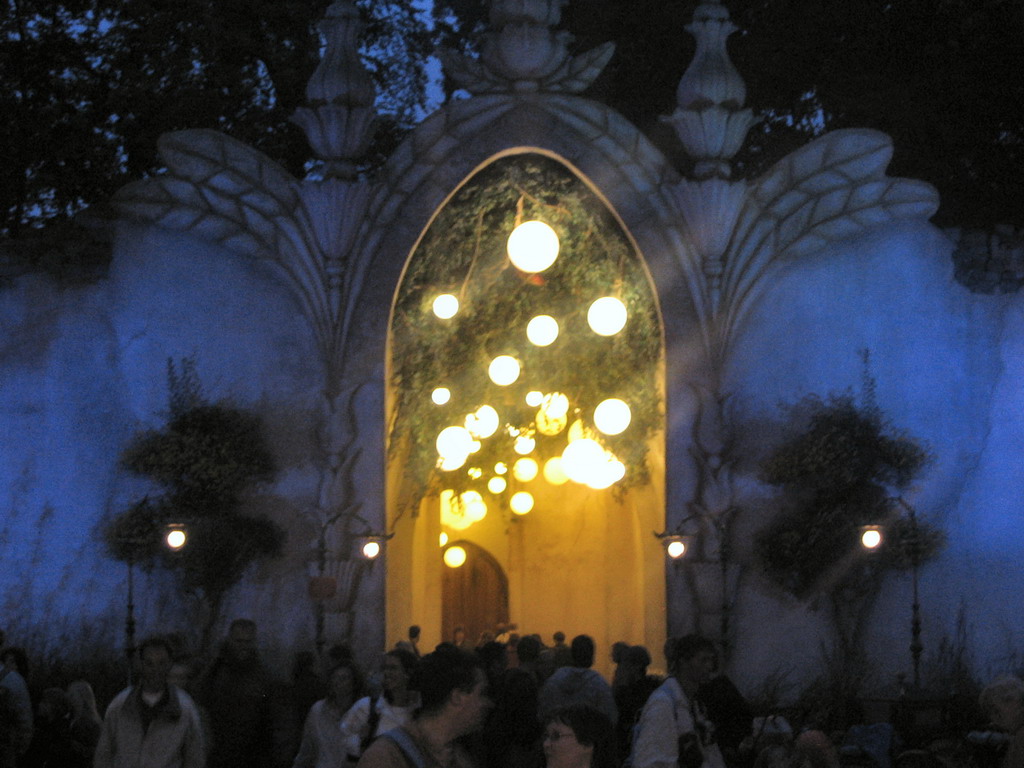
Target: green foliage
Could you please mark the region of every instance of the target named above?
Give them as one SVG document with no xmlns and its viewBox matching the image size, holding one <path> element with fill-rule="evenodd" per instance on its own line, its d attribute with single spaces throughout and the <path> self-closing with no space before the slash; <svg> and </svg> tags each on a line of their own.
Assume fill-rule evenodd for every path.
<svg viewBox="0 0 1024 768">
<path fill-rule="evenodd" d="M 499 411 L 502 423 L 529 433 L 535 431 L 537 410 L 524 403 L 527 391 L 562 392 L 570 399 L 569 425 L 581 418 L 587 427 L 595 406 L 608 397 L 619 397 L 631 405 L 632 424 L 622 435 L 600 439 L 628 468 L 622 487 L 647 482 L 647 441 L 660 425 L 660 402 L 655 382 L 660 350 L 660 334 L 655 305 L 646 273 L 621 229 L 607 209 L 576 176 L 554 161 L 535 155 L 518 155 L 492 163 L 460 189 L 431 225 L 410 262 L 396 302 L 393 327 L 392 378 L 398 406 L 390 443 L 392 454 L 407 452 L 404 467 L 412 498 L 449 487 L 459 491 L 476 486 L 464 471 L 435 471 L 437 434 L 448 425 L 461 425 L 466 415 L 487 403 Z M 538 275 L 525 275 L 513 267 L 506 256 L 506 239 L 517 222 L 535 219 L 546 221 L 560 236 L 560 254 L 553 266 Z M 608 294 L 619 296 L 630 315 L 624 331 L 611 337 L 599 337 L 588 328 L 586 311 L 594 300 Z M 512 438 L 499 430 L 499 435 L 486 439 L 471 465 L 483 467 L 518 458 L 511 448 Z M 557 340 L 547 348 L 532 345 L 524 332 L 529 320 L 540 313 L 555 316 L 561 328 Z M 486 375 L 491 358 L 508 353 L 520 360 L 523 373 L 514 385 L 498 388 Z M 443 292 L 457 295 L 461 308 L 454 318 L 442 322 L 431 313 L 432 300 Z M 560 454 L 565 444 L 565 432 L 550 438 L 535 432 L 536 456 L 541 460 Z M 449 387 L 453 399 L 442 408 L 431 403 L 430 394 L 438 386 Z"/>
<path fill-rule="evenodd" d="M 756 547 L 766 572 L 773 581 L 794 594 L 805 595 L 821 586 L 840 563 L 846 561 L 847 571 L 830 586 L 833 594 L 880 573 L 886 568 L 908 568 L 916 556 L 921 563 L 936 553 L 942 544 L 941 533 L 924 521 L 910 521 L 893 499 L 891 489 L 905 489 L 930 459 L 928 454 L 914 439 L 894 431 L 876 408 L 857 405 L 851 396 L 834 396 L 825 401 L 813 396 L 802 399 L 789 413 L 798 432 L 777 448 L 761 465 L 761 480 L 784 489 L 783 512 L 758 535 Z M 859 545 L 858 537 L 860 526 L 886 523 L 886 544 L 875 557 L 851 560 Z"/>
<path fill-rule="evenodd" d="M 193 361 L 187 358 L 179 369 L 169 362 L 170 415 L 166 427 L 137 434 L 121 455 L 122 466 L 134 473 L 151 479 L 162 492 L 142 499 L 111 520 L 104 531 L 108 550 L 115 558 L 149 567 L 160 563 L 177 571 L 185 589 L 196 593 L 216 606 L 225 592 L 239 580 L 248 566 L 258 559 L 280 555 L 285 531 L 270 519 L 243 514 L 244 496 L 255 484 L 272 480 L 275 472 L 274 460 L 263 438 L 259 417 L 225 404 L 209 404 L 203 399 Z M 186 547 L 173 553 L 160 544 L 168 523 L 185 524 L 188 536 Z"/>
</svg>

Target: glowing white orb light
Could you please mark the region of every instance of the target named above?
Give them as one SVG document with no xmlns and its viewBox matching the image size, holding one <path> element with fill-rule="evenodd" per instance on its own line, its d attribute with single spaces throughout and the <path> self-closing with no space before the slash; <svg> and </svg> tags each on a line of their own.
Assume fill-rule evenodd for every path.
<svg viewBox="0 0 1024 768">
<path fill-rule="evenodd" d="M 465 454 L 460 454 L 451 456 L 438 458 L 437 468 L 447 472 L 457 470 L 464 466 L 469 456 Z"/>
<path fill-rule="evenodd" d="M 876 549 L 882 542 L 882 538 L 881 531 L 877 528 L 872 527 L 865 529 L 862 533 L 861 542 L 865 549 Z"/>
<path fill-rule="evenodd" d="M 465 427 L 475 438 L 487 438 L 493 435 L 497 430 L 500 424 L 499 416 L 496 410 L 492 407 L 488 405 L 483 405 L 475 412 L 467 416 L 465 422 Z"/>
<path fill-rule="evenodd" d="M 600 336 L 612 336 L 622 330 L 627 320 L 627 311 L 625 305 L 618 299 L 614 297 L 603 297 L 592 303 L 588 311 L 587 317 L 590 328 Z"/>
<path fill-rule="evenodd" d="M 495 464 L 494 469 L 495 473 L 499 475 L 503 475 L 507 473 L 508 467 L 505 462 L 499 462 Z"/>
<path fill-rule="evenodd" d="M 509 501 L 510 508 L 516 515 L 525 515 L 533 509 L 534 505 L 534 498 L 529 492 L 521 491 L 512 495 Z"/>
<path fill-rule="evenodd" d="M 459 309 L 459 301 L 457 297 L 451 294 L 441 294 L 435 298 L 432 304 L 432 310 L 437 317 L 441 319 L 449 319 L 455 316 Z"/>
<path fill-rule="evenodd" d="M 488 369 L 488 374 L 492 382 L 500 386 L 507 386 L 515 382 L 519 377 L 521 370 L 519 361 L 514 357 L 507 355 L 501 355 L 494 358 L 491 362 Z"/>
<path fill-rule="evenodd" d="M 371 540 L 366 542 L 363 546 L 361 551 L 364 557 L 368 559 L 374 559 L 381 553 L 381 545 L 376 541 Z"/>
<path fill-rule="evenodd" d="M 451 426 L 442 430 L 437 437 L 436 446 L 438 453 L 443 459 L 453 459 L 460 456 L 465 457 L 472 452 L 474 440 L 472 435 L 466 428 L 458 426 Z"/>
<path fill-rule="evenodd" d="M 631 412 L 627 403 L 617 398 L 610 398 L 601 402 L 596 408 L 594 414 L 594 423 L 598 430 L 607 435 L 617 435 L 624 431 L 628 426 L 631 420 Z"/>
<path fill-rule="evenodd" d="M 449 542 L 449 537 L 447 533 L 443 532 L 439 534 L 439 546 L 443 547 Z"/>
<path fill-rule="evenodd" d="M 686 551 L 686 546 L 684 542 L 680 540 L 674 540 L 667 545 L 666 550 L 668 556 L 674 559 L 678 559 L 684 555 Z"/>
<path fill-rule="evenodd" d="M 587 438 L 583 438 L 572 442 L 566 447 L 562 454 L 562 466 L 567 476 L 576 483 L 587 484 L 595 467 L 601 467 L 606 463 L 605 450 L 597 441 Z"/>
<path fill-rule="evenodd" d="M 537 462 L 533 459 L 528 457 L 517 459 L 513 466 L 512 473 L 514 478 L 522 482 L 530 482 L 537 476 L 539 469 Z"/>
<path fill-rule="evenodd" d="M 454 490 L 446 489 L 440 493 L 440 519 L 443 526 L 456 530 L 463 530 L 469 527 L 474 522 L 466 513 L 464 506 L 456 499 Z"/>
<path fill-rule="evenodd" d="M 520 435 L 515 440 L 513 446 L 514 451 L 519 454 L 524 456 L 529 454 L 534 450 L 536 443 L 535 438 L 524 435 Z"/>
<path fill-rule="evenodd" d="M 431 394 L 432 402 L 437 405 L 443 405 L 449 402 L 451 398 L 451 392 L 448 388 L 442 387 L 438 387 L 433 390 Z"/>
<path fill-rule="evenodd" d="M 489 479 L 487 486 L 489 491 L 493 494 L 499 494 L 505 491 L 507 487 L 507 482 L 505 478 L 498 476 L 496 476 Z"/>
<path fill-rule="evenodd" d="M 487 510 L 487 506 L 479 492 L 475 491 L 465 491 L 460 497 L 462 507 L 467 518 L 472 522 L 477 522 L 481 520 L 486 516 Z"/>
<path fill-rule="evenodd" d="M 517 226 L 510 235 L 507 242 L 507 251 L 511 262 L 519 270 L 529 273 L 541 272 L 551 266 L 557 258 L 559 250 L 559 239 L 554 230 L 544 222 L 534 220 L 525 222 Z"/>
<path fill-rule="evenodd" d="M 564 470 L 561 457 L 552 457 L 545 462 L 543 470 L 543 476 L 548 483 L 558 486 L 565 484 L 569 479 Z"/>
<path fill-rule="evenodd" d="M 179 528 L 172 528 L 166 533 L 165 542 L 168 548 L 175 551 L 179 550 L 185 545 L 187 538 L 185 531 Z"/>
<path fill-rule="evenodd" d="M 552 317 L 548 315 L 538 315 L 529 321 L 526 331 L 528 340 L 535 345 L 543 347 L 551 344 L 557 339 L 559 332 L 559 327 L 557 321 Z"/>
<path fill-rule="evenodd" d="M 460 546 L 452 546 L 445 549 L 443 556 L 443 560 L 446 565 L 451 568 L 458 568 L 465 564 L 467 558 L 467 554 L 464 548 Z"/>
<path fill-rule="evenodd" d="M 544 401 L 544 394 L 537 390 L 532 390 L 527 393 L 525 397 L 525 402 L 532 407 L 537 407 Z"/>
</svg>

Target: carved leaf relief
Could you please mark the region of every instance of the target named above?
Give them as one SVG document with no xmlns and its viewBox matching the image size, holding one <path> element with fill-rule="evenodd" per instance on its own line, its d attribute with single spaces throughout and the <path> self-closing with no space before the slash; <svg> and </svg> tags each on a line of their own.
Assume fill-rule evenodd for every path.
<svg viewBox="0 0 1024 768">
<path fill-rule="evenodd" d="M 543 89 L 552 92 L 558 91 L 572 93 L 578 93 L 583 91 L 593 83 L 603 70 L 614 53 L 615 45 L 611 42 L 606 42 L 582 54 L 573 57 L 564 68 L 544 81 Z"/>
</svg>

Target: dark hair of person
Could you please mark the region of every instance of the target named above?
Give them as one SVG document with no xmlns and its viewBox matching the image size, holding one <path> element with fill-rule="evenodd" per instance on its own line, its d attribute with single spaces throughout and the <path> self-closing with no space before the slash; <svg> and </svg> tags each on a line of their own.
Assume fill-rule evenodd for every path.
<svg viewBox="0 0 1024 768">
<path fill-rule="evenodd" d="M 717 653 L 712 641 L 699 635 L 692 634 L 676 638 L 670 638 L 666 641 L 664 651 L 668 667 L 671 672 L 681 662 L 690 660 L 700 653 L 707 651 Z"/>
<path fill-rule="evenodd" d="M 588 668 L 592 666 L 595 652 L 595 645 L 593 639 L 586 635 L 579 635 L 573 638 L 571 645 L 571 655 L 574 667 Z"/>
<path fill-rule="evenodd" d="M 5 662 L 8 657 L 12 658 L 17 672 L 27 681 L 29 676 L 29 663 L 27 654 L 23 648 L 16 646 L 9 646 L 2 649 L 2 658 Z"/>
<path fill-rule="evenodd" d="M 413 652 L 403 647 L 396 647 L 386 651 L 385 656 L 390 656 L 396 658 L 401 664 L 406 675 L 412 678 L 420 661 Z"/>
<path fill-rule="evenodd" d="M 557 631 L 553 634 L 553 638 L 556 643 L 560 643 L 564 642 L 565 638 L 565 632 Z"/>
<path fill-rule="evenodd" d="M 364 696 L 365 680 L 362 671 L 352 658 L 335 664 L 329 669 L 327 677 L 328 683 L 333 677 L 334 673 L 340 670 L 349 670 L 352 680 L 352 702 L 356 701 Z M 327 698 L 331 700 L 332 694 L 332 689 L 329 684 Z"/>
<path fill-rule="evenodd" d="M 528 635 L 520 639 L 516 647 L 517 655 L 520 662 L 530 662 L 535 661 L 539 658 L 542 648 L 540 640 L 536 636 Z"/>
<path fill-rule="evenodd" d="M 173 649 L 172 645 L 168 639 L 161 635 L 146 637 L 140 644 L 138 650 L 138 655 L 141 660 L 147 649 L 157 647 L 165 650 L 169 658 L 173 658 Z"/>
<path fill-rule="evenodd" d="M 545 718 L 545 728 L 548 724 L 556 723 L 568 726 L 572 731 L 576 739 L 581 745 L 593 747 L 593 751 L 590 768 L 615 768 L 618 764 L 614 736 L 615 731 L 611 722 L 606 715 L 590 706 L 582 705 L 575 705 L 555 710 Z"/>
<path fill-rule="evenodd" d="M 457 690 L 471 692 L 478 681 L 477 670 L 482 670 L 481 664 L 475 655 L 457 648 L 441 645 L 433 652 L 420 659 L 413 682 L 414 689 L 419 691 L 421 704 L 416 716 L 437 713 L 443 708 L 452 693 Z"/>
<path fill-rule="evenodd" d="M 629 644 L 623 641 L 617 641 L 612 645 L 611 652 L 611 658 L 614 664 L 618 664 L 622 663 L 625 651 L 629 648 Z"/>
<path fill-rule="evenodd" d="M 419 625 L 411 625 L 408 629 L 408 637 L 411 639 L 418 639 L 421 633 L 421 629 Z"/>
<path fill-rule="evenodd" d="M 634 666 L 638 669 L 645 670 L 651 664 L 651 658 L 649 653 L 645 647 L 641 645 L 629 646 L 629 647 L 623 651 L 622 662 Z"/>
</svg>

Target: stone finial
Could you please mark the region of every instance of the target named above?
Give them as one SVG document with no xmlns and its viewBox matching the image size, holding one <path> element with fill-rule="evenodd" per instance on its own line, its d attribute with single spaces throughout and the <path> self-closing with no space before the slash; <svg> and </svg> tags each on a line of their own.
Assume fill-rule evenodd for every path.
<svg viewBox="0 0 1024 768">
<path fill-rule="evenodd" d="M 309 106 L 297 109 L 291 120 L 303 129 L 316 156 L 327 164 L 326 175 L 330 177 L 351 178 L 355 175 L 355 160 L 366 152 L 372 139 L 376 114 L 375 107 L 376 91 L 372 79 L 359 58 L 359 36 L 363 26 L 353 0 L 337 0 L 328 9 L 318 28 L 326 39 L 326 50 L 306 89 Z"/>
<path fill-rule="evenodd" d="M 449 51 L 441 53 L 447 75 L 458 85 L 474 93 L 557 91 L 578 92 L 589 86 L 607 63 L 614 49 L 612 44 L 607 43 L 579 56 L 570 56 L 568 47 L 572 40 L 570 33 L 553 29 L 561 21 L 561 10 L 569 0 L 491 0 L 489 17 L 490 29 L 484 36 L 480 60 L 471 60 Z"/>
<path fill-rule="evenodd" d="M 730 20 L 728 10 L 717 0 L 707 0 L 696 7 L 692 23 L 685 28 L 696 40 L 696 52 L 677 89 L 677 108 L 673 114 L 662 119 L 671 123 L 689 155 L 695 159 L 694 176 L 699 179 L 712 177 L 727 178 L 731 175 L 730 161 L 742 145 L 748 131 L 757 120 L 749 108 L 744 108 L 746 89 L 744 82 L 729 58 L 726 45 L 728 36 L 738 28 Z"/>
</svg>

